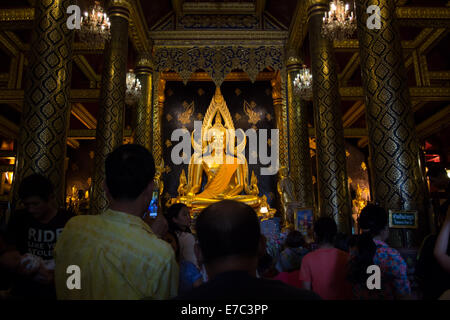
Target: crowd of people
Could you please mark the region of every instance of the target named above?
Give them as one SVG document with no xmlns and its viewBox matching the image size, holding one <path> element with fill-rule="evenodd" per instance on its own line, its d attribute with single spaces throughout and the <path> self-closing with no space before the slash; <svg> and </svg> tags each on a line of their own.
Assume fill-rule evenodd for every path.
<svg viewBox="0 0 450 320">
<path fill-rule="evenodd" d="M 333 217 L 321 217 L 314 222 L 314 243 L 308 243 L 299 231 L 291 230 L 286 236 L 282 250 L 276 256 L 267 251 L 267 238 L 262 235 L 258 216 L 252 208 L 240 202 L 224 200 L 211 205 L 200 213 L 195 222 L 195 235 L 191 229 L 192 224 L 189 208 L 181 203 L 174 204 L 155 217 L 146 215 L 154 187 L 155 164 L 151 153 L 142 146 L 130 144 L 119 147 L 108 156 L 105 163 L 105 193 L 109 201 L 109 209 L 98 215 L 74 215 L 57 207 L 53 186 L 47 178 L 37 174 L 25 178 L 20 184 L 19 193 L 24 209 L 14 212 L 5 231 L 0 236 L 0 297 L 8 299 L 25 298 L 58 299 L 175 299 L 179 300 L 254 299 L 287 300 L 413 299 L 405 261 L 399 252 L 386 243 L 389 233 L 387 210 L 375 204 L 368 204 L 359 216 L 360 235 L 348 236 L 339 234 Z M 448 298 L 450 286 L 450 217 L 447 204 L 441 205 L 442 218 L 439 234 L 426 238 L 418 256 L 416 275 L 423 299 Z M 379 285 L 374 279 L 375 287 L 369 285 L 370 267 L 375 265 L 380 271 Z M 438 182 L 447 187 L 449 180 L 438 173 Z"/>
</svg>

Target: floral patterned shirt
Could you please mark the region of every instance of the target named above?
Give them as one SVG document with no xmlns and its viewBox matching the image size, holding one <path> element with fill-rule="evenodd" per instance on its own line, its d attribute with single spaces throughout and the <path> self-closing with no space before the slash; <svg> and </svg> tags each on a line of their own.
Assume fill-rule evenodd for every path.
<svg viewBox="0 0 450 320">
<path fill-rule="evenodd" d="M 353 286 L 353 291 L 355 299 L 371 299 L 394 300 L 396 295 L 407 296 L 411 294 L 411 289 L 407 274 L 407 265 L 397 250 L 388 246 L 385 242 L 378 240 L 374 240 L 377 247 L 373 260 L 375 265 L 379 265 L 381 272 L 381 289 L 368 290 L 365 286 L 357 284 Z"/>
</svg>

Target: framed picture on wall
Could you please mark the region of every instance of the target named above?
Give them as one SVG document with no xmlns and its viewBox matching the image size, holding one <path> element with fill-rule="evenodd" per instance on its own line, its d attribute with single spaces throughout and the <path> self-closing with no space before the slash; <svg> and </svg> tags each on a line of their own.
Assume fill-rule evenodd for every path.
<svg viewBox="0 0 450 320">
<path fill-rule="evenodd" d="M 294 220 L 295 230 L 300 231 L 308 242 L 312 240 L 313 234 L 314 212 L 314 208 L 310 207 L 303 207 L 297 206 L 292 208 L 294 213 Z"/>
</svg>

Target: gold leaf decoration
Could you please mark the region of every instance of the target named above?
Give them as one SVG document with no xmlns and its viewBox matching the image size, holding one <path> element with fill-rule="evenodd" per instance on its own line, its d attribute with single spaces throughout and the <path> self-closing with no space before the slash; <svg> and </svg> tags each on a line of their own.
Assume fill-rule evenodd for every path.
<svg viewBox="0 0 450 320">
<path fill-rule="evenodd" d="M 366 166 L 365 162 L 363 162 L 361 163 L 361 167 L 365 172 L 367 170 L 367 166 Z"/>
<path fill-rule="evenodd" d="M 272 115 L 269 113 L 266 114 L 266 119 L 269 121 L 273 120 L 272 119 Z"/>
<path fill-rule="evenodd" d="M 347 158 L 348 156 L 349 158 L 350 154 L 348 150 L 345 150 L 346 156 Z"/>
<path fill-rule="evenodd" d="M 167 165 L 165 167 L 165 172 L 167 173 L 171 172 L 171 168 Z"/>
<path fill-rule="evenodd" d="M 190 104 L 185 101 L 183 103 L 183 107 L 185 111 L 181 113 L 178 117 L 178 121 L 183 124 L 189 124 L 191 121 L 191 117 L 194 111 L 194 102 L 193 100 Z"/>
<path fill-rule="evenodd" d="M 313 176 L 312 177 L 313 184 L 316 184 L 316 178 L 317 177 Z"/>
<path fill-rule="evenodd" d="M 236 88 L 235 91 L 236 96 L 238 96 L 242 93 L 240 89 L 238 88 Z"/>
<path fill-rule="evenodd" d="M 203 120 L 204 117 L 202 113 L 198 113 L 196 117 L 198 121 L 199 119 L 199 121 Z"/>
<path fill-rule="evenodd" d="M 348 178 L 348 184 L 351 184 L 352 182 L 352 180 L 349 176 Z"/>
<path fill-rule="evenodd" d="M 268 145 L 271 146 L 271 139 L 268 139 Z"/>
<path fill-rule="evenodd" d="M 167 114 L 166 117 L 167 121 L 169 122 L 174 118 L 169 114 Z"/>
<path fill-rule="evenodd" d="M 261 119 L 261 115 L 258 113 L 254 111 L 256 104 L 253 100 L 249 104 L 245 99 L 244 101 L 244 111 L 246 115 L 247 115 L 249 119 L 248 122 L 251 124 L 256 125 Z"/>
<path fill-rule="evenodd" d="M 235 116 L 235 120 L 238 121 L 243 117 L 238 113 L 236 113 Z"/>
<path fill-rule="evenodd" d="M 172 142 L 171 141 L 167 139 L 165 143 L 166 147 L 168 148 L 172 146 Z"/>
<path fill-rule="evenodd" d="M 201 96 L 206 92 L 201 88 L 199 88 L 197 92 L 199 96 Z"/>
</svg>

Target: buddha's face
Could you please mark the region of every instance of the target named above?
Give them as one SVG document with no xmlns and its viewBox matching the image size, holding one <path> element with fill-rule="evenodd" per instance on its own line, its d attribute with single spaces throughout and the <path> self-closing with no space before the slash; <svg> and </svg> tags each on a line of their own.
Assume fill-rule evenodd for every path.
<svg viewBox="0 0 450 320">
<path fill-rule="evenodd" d="M 216 151 L 219 151 L 224 150 L 226 145 L 224 144 L 226 143 L 225 132 L 221 130 L 217 129 L 211 129 L 210 144 L 212 148 Z"/>
</svg>

